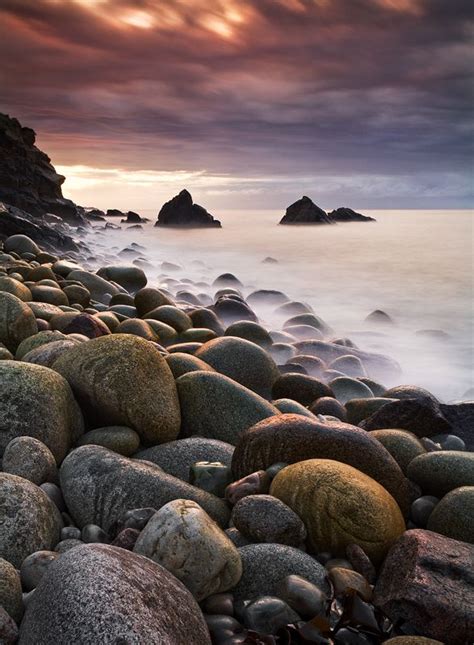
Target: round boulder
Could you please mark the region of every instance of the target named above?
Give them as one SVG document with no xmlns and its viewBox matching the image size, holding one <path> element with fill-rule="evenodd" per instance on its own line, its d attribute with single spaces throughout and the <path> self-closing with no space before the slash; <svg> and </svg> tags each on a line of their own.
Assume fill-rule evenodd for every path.
<svg viewBox="0 0 474 645">
<path fill-rule="evenodd" d="M 115 334 L 94 339 L 68 351 L 54 363 L 53 368 L 65 377 L 90 420 L 108 425 L 123 425 L 134 429 L 144 443 L 159 443 L 175 439 L 178 435 L 180 424 L 179 404 L 174 380 L 171 372 L 165 360 L 153 345 L 141 338 L 126 334 Z"/>
<path fill-rule="evenodd" d="M 38 486 L 45 482 L 53 482 L 57 477 L 57 469 L 55 460 L 53 455 L 47 446 L 37 439 L 27 436 L 21 436 L 14 439 L 8 443 L 3 454 L 2 465 L 2 470 L 6 473 L 12 474 L 30 481 Z"/>
<path fill-rule="evenodd" d="M 378 483 L 363 473 L 346 464 L 326 459 L 312 459 L 291 465 L 280 471 L 272 482 L 270 493 L 280 499 L 296 512 L 304 521 L 308 534 L 309 546 L 317 552 L 328 552 L 337 556 L 344 556 L 346 548 L 351 544 L 359 544 L 376 565 L 381 562 L 390 548 L 405 530 L 405 525 L 401 511 L 392 496 Z"/>
<path fill-rule="evenodd" d="M 408 477 L 419 485 L 425 494 L 429 494 L 441 497 L 453 489 L 465 486 L 474 486 L 474 452 L 451 451 L 439 451 L 431 452 L 420 455 L 411 461 L 407 470 Z"/>
<path fill-rule="evenodd" d="M 69 645 L 73 643 L 145 643 L 152 645 L 185 643 L 191 645 L 210 645 L 211 641 L 201 610 L 188 590 L 172 575 L 162 567 L 148 559 L 120 548 L 101 544 L 92 544 L 77 547 L 65 553 L 49 567 L 29 603 L 21 626 L 20 645 Z"/>
<path fill-rule="evenodd" d="M 83 431 L 83 421 L 81 412 L 66 380 L 56 372 L 46 367 L 15 361 L 0 361 L 0 382 L 2 386 L 0 401 L 0 455 L 2 455 L 8 443 L 16 437 L 27 436 L 36 438 L 48 447 L 58 463 L 62 460 L 72 443 Z"/>
<path fill-rule="evenodd" d="M 274 361 L 268 353 L 258 345 L 245 339 L 229 336 L 225 336 L 207 342 L 196 352 L 195 356 L 211 366 L 218 372 L 230 378 L 265 398 L 270 398 L 273 384 L 279 376 L 279 371 Z"/>
<path fill-rule="evenodd" d="M 474 486 L 464 486 L 451 491 L 441 499 L 432 512 L 429 517 L 427 528 L 429 530 L 463 542 L 474 544 Z"/>
<path fill-rule="evenodd" d="M 25 339 L 38 332 L 38 328 L 34 314 L 29 306 L 13 294 L 2 291 L 0 291 L 0 342 L 4 345 L 14 354 L 19 344 Z"/>
<path fill-rule="evenodd" d="M 197 503 L 190 500 L 178 499 L 168 503 L 155 513 L 141 532 L 134 547 L 134 552 L 150 558 L 163 566 L 184 583 L 199 602 L 210 595 L 223 592 L 234 587 L 240 579 L 242 572 L 241 560 L 238 550 L 227 536 Z"/>
</svg>

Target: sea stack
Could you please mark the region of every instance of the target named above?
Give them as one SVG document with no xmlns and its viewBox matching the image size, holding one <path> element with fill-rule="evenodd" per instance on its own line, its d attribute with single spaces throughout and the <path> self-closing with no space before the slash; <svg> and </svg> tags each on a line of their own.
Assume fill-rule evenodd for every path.
<svg viewBox="0 0 474 645">
<path fill-rule="evenodd" d="M 368 216 L 363 215 L 357 212 L 350 208 L 346 207 L 341 207 L 334 210 L 329 213 L 329 217 L 336 222 L 363 222 L 376 221 L 375 218 Z"/>
<path fill-rule="evenodd" d="M 291 205 L 287 208 L 285 216 L 281 219 L 280 224 L 288 225 L 303 224 L 332 224 L 334 223 L 325 211 L 319 207 L 307 196 L 303 196 L 302 198 Z"/>
<path fill-rule="evenodd" d="M 201 206 L 193 202 L 191 194 L 185 189 L 172 199 L 164 204 L 159 213 L 155 226 L 163 226 L 181 228 L 199 228 L 203 227 L 216 228 L 221 228 L 221 223 L 217 220 Z"/>
</svg>

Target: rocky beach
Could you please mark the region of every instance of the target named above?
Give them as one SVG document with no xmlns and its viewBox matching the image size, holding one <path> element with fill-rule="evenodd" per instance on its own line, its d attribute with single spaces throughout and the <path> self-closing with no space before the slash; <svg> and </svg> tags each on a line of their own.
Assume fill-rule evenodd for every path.
<svg viewBox="0 0 474 645">
<path fill-rule="evenodd" d="M 276 283 L 272 289 L 255 288 L 230 271 L 206 276 L 205 254 L 187 267 L 164 261 L 158 271 L 134 235 L 146 220 L 137 213 L 81 207 L 61 195 L 62 178 L 35 144 L 35 133 L 4 114 L 0 121 L 0 519 L 0 643 L 26 645 L 126 643 L 172 645 L 283 645 L 311 643 L 342 645 L 468 645 L 474 641 L 474 405 L 472 391 L 453 401 L 404 380 L 402 369 L 390 353 L 359 349 L 357 339 L 341 336 L 308 303 L 296 300 Z M 221 224 L 184 190 L 161 208 L 156 226 L 220 228 Z M 345 207 L 326 213 L 306 196 L 290 206 L 282 224 L 363 222 L 373 220 Z M 118 252 L 94 247 L 95 234 L 106 236 L 121 226 L 126 245 Z M 383 330 L 390 321 L 386 312 L 377 309 L 368 317 L 375 330 Z"/>
</svg>

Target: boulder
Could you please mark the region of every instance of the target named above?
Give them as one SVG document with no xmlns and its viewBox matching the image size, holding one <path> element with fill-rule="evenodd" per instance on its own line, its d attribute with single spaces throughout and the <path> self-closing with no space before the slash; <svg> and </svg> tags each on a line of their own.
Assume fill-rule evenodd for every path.
<svg viewBox="0 0 474 645">
<path fill-rule="evenodd" d="M 318 399 L 324 397 L 332 397 L 333 393 L 330 387 L 316 378 L 308 375 L 294 373 L 290 372 L 282 375 L 274 382 L 272 390 L 272 395 L 274 399 L 287 398 L 292 399 L 305 406 L 309 406 Z"/>
<path fill-rule="evenodd" d="M 164 568 L 148 559 L 120 548 L 101 544 L 92 544 L 77 547 L 64 554 L 50 566 L 32 597 L 22 622 L 19 645 L 69 645 L 73 643 L 144 643 L 151 645 L 171 644 L 210 645 L 211 641 L 202 613 L 193 597 L 181 583 Z"/>
<path fill-rule="evenodd" d="M 330 459 L 352 466 L 378 482 L 393 496 L 404 511 L 408 510 L 410 499 L 408 482 L 397 463 L 386 449 L 368 433 L 354 426 L 340 422 L 323 422 L 292 414 L 285 414 L 264 420 L 242 432 L 235 449 L 232 461 L 232 470 L 235 477 L 239 478 L 256 471 L 263 470 L 276 463 L 292 464 L 310 459 Z"/>
<path fill-rule="evenodd" d="M 93 300 L 107 304 L 112 296 L 120 292 L 119 288 L 98 275 L 81 269 L 74 269 L 67 276 L 68 280 L 73 280 L 82 284 L 89 292 Z"/>
<path fill-rule="evenodd" d="M 316 552 L 328 552 L 337 556 L 344 556 L 346 548 L 352 544 L 358 544 L 377 565 L 381 562 L 392 545 L 406 529 L 401 511 L 394 499 L 379 483 L 347 464 L 325 459 L 311 459 L 288 466 L 278 473 L 272 483 L 270 493 L 288 505 L 303 519 L 308 533 L 308 545 Z"/>
<path fill-rule="evenodd" d="M 122 286 L 130 293 L 135 293 L 146 286 L 147 282 L 147 278 L 144 272 L 141 268 L 134 266 L 114 266 L 108 265 L 97 270 L 97 275 L 108 281 L 112 281 Z"/>
<path fill-rule="evenodd" d="M 0 557 L 0 606 L 5 609 L 15 622 L 19 623 L 23 614 L 22 586 L 19 573 L 11 563 Z M 1 641 L 1 631 L 0 633 L 0 643 Z"/>
<path fill-rule="evenodd" d="M 326 570 L 319 562 L 299 549 L 285 545 L 275 544 L 251 544 L 239 548 L 242 564 L 242 576 L 237 586 L 232 590 L 236 600 L 249 600 L 267 595 L 275 596 L 280 583 L 287 575 L 298 575 L 318 587 L 324 593 L 329 593 L 329 585 L 326 575 Z"/>
<path fill-rule="evenodd" d="M 255 393 L 229 378 L 221 374 L 204 371 L 196 371 L 185 374 L 177 379 L 176 383 L 180 400 L 182 421 L 181 428 L 181 435 L 185 437 L 193 434 L 220 440 L 235 445 L 241 432 L 263 419 L 280 413 L 274 406 Z"/>
<path fill-rule="evenodd" d="M 77 445 L 98 445 L 113 451 L 121 455 L 128 457 L 132 455 L 139 449 L 140 441 L 140 437 L 135 431 L 128 427 L 124 426 L 110 426 L 108 427 L 96 428 L 82 435 Z"/>
<path fill-rule="evenodd" d="M 88 524 L 96 524 L 109 533 L 113 533 L 117 524 L 126 511 L 138 508 L 152 507 L 158 509 L 170 501 L 183 498 L 195 501 L 220 525 L 225 525 L 229 516 L 229 512 L 224 502 L 216 497 L 164 472 L 154 464 L 128 459 L 102 447 L 87 444 L 73 450 L 64 461 L 60 470 L 61 489 L 68 509 L 78 526 L 82 527 Z"/>
<path fill-rule="evenodd" d="M 424 635 L 452 645 L 463 645 L 473 640 L 474 628 L 474 589 L 472 569 L 474 558 L 474 546 L 448 538 L 426 530 L 416 529 L 404 533 L 390 551 L 383 565 L 374 590 L 374 604 L 400 626 L 406 625 Z"/>
<path fill-rule="evenodd" d="M 190 354 L 176 352 L 166 356 L 165 358 L 172 372 L 175 379 L 189 372 L 200 371 L 207 371 L 214 372 L 215 370 L 209 365 L 202 360 Z"/>
<path fill-rule="evenodd" d="M 15 296 L 21 300 L 25 302 L 31 301 L 32 297 L 31 290 L 21 282 L 15 279 L 8 276 L 4 276 L 0 275 L 0 292 L 4 292 L 9 293 Z"/>
<path fill-rule="evenodd" d="M 421 487 L 424 493 L 440 497 L 454 489 L 463 486 L 474 486 L 474 453 L 450 450 L 430 452 L 418 456 L 410 462 L 407 471 L 407 476 Z"/>
<path fill-rule="evenodd" d="M 58 463 L 63 459 L 70 446 L 83 433 L 83 421 L 81 411 L 66 380 L 56 372 L 46 367 L 16 361 L 0 360 L 0 380 L 2 387 L 0 394 L 0 455 L 2 455 L 9 442 L 16 437 L 28 436 L 36 438 L 48 447 Z"/>
<path fill-rule="evenodd" d="M 6 560 L 18 569 L 26 557 L 35 551 L 52 549 L 59 542 L 62 523 L 59 511 L 44 491 L 32 483 L 20 477 L 6 473 L 0 472 L 0 557 Z"/>
<path fill-rule="evenodd" d="M 280 224 L 330 224 L 334 223 L 325 211 L 317 206 L 309 197 L 303 196 L 302 198 L 289 206 L 286 211 L 285 216 L 281 219 Z"/>
<path fill-rule="evenodd" d="M 135 455 L 135 459 L 145 460 L 156 464 L 166 472 L 186 482 L 190 482 L 190 469 L 195 463 L 204 461 L 209 462 L 219 462 L 230 466 L 234 449 L 232 445 L 219 440 L 196 436 L 169 442 L 143 450 Z"/>
<path fill-rule="evenodd" d="M 134 552 L 145 556 L 160 564 L 182 581 L 198 601 L 216 593 L 220 593 L 232 588 L 238 583 L 242 573 L 240 554 L 229 538 L 196 502 L 184 499 L 178 499 L 168 503 L 155 513 L 141 532 L 134 546 Z"/>
<path fill-rule="evenodd" d="M 27 338 L 37 333 L 38 329 L 35 317 L 30 307 L 16 296 L 10 293 L 4 291 L 0 291 L 0 342 L 5 345 L 13 354 L 21 342 Z"/>
<path fill-rule="evenodd" d="M 237 502 L 232 511 L 232 521 L 234 526 L 251 542 L 275 543 L 298 547 L 302 545 L 306 538 L 306 530 L 302 521 L 294 511 L 278 499 L 269 495 L 248 495 Z"/>
<path fill-rule="evenodd" d="M 452 490 L 442 498 L 431 513 L 428 520 L 427 529 L 454 539 L 474 544 L 474 486 L 464 486 Z"/>
<path fill-rule="evenodd" d="M 39 486 L 45 482 L 54 482 L 57 477 L 57 469 L 55 459 L 52 453 L 47 446 L 37 439 L 29 436 L 21 436 L 13 439 L 7 445 L 3 453 L 2 466 L 3 472 L 15 475 L 23 478 Z"/>
<path fill-rule="evenodd" d="M 179 433 L 180 419 L 179 405 L 174 378 L 165 360 L 153 345 L 141 338 L 126 334 L 115 334 L 97 338 L 70 350 L 59 358 L 53 365 L 54 369 L 66 378 L 88 419 L 96 425 L 123 425 L 134 429 L 144 443 L 155 444 L 175 439 Z"/>
<path fill-rule="evenodd" d="M 186 190 L 182 190 L 178 195 L 163 205 L 159 213 L 155 226 L 164 226 L 184 228 L 204 227 L 221 228 L 221 223 L 205 210 L 202 206 L 193 203 L 191 194 Z"/>
<path fill-rule="evenodd" d="M 273 384 L 279 376 L 279 371 L 274 361 L 268 353 L 258 345 L 245 339 L 228 336 L 224 336 L 205 343 L 195 354 L 196 358 L 201 359 L 217 371 L 265 398 L 270 398 Z"/>
<path fill-rule="evenodd" d="M 451 427 L 441 411 L 438 402 L 416 398 L 411 398 L 388 402 L 359 424 L 368 431 L 372 430 L 390 428 L 406 429 L 419 437 L 427 437 L 438 434 L 449 433 Z M 387 391 L 386 396 L 390 396 Z"/>
</svg>

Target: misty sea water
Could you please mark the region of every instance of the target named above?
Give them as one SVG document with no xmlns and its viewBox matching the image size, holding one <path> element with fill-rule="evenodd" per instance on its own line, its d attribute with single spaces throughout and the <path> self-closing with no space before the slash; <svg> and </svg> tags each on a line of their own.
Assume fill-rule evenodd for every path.
<svg viewBox="0 0 474 645">
<path fill-rule="evenodd" d="M 87 236 L 88 242 L 96 248 L 98 266 L 101 255 L 113 254 L 134 241 L 146 249 L 142 255 L 156 268 L 147 270 L 149 283 L 167 285 L 159 266 L 163 260 L 181 265 L 182 270 L 168 274 L 176 279 L 185 278 L 211 283 L 222 272 L 233 272 L 244 285 L 244 296 L 255 289 L 277 289 L 286 293 L 290 299 L 308 303 L 320 317 L 332 326 L 338 336 L 349 336 L 361 349 L 383 352 L 398 360 L 403 370 L 402 382 L 424 386 L 444 401 L 457 400 L 473 385 L 473 348 L 474 296 L 473 247 L 474 217 L 473 211 L 407 210 L 362 211 L 378 220 L 374 223 L 347 223 L 330 226 L 278 226 L 283 213 L 275 211 L 220 211 L 212 214 L 222 222 L 223 229 L 202 229 L 180 230 L 153 227 L 158 211 L 140 212 L 151 220 L 143 229 L 95 231 Z M 392 317 L 394 325 L 375 329 L 363 320 L 374 309 L 381 309 Z M 276 329 L 283 323 L 267 311 L 256 311 L 260 317 Z M 447 336 L 416 333 L 424 330 L 442 330 Z M 262 263 L 266 257 L 273 257 L 278 263 Z M 213 295 L 215 288 L 209 288 L 207 292 Z"/>
</svg>

